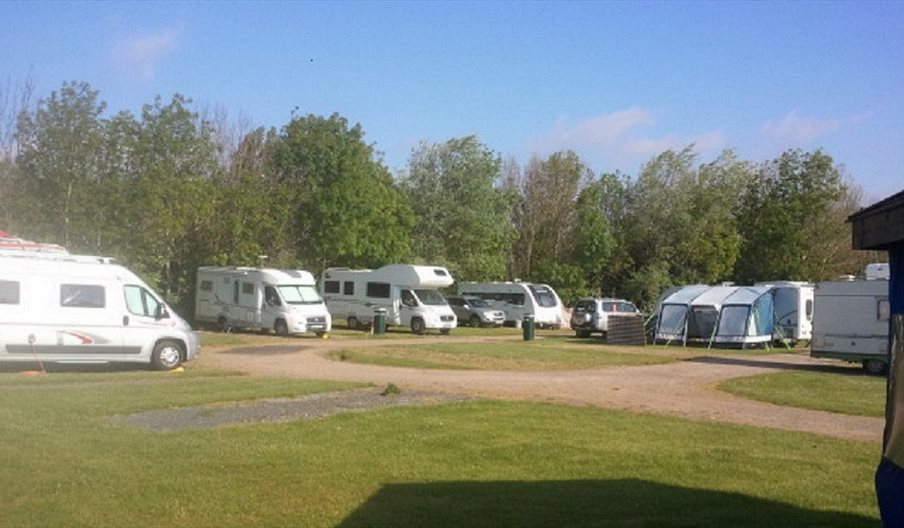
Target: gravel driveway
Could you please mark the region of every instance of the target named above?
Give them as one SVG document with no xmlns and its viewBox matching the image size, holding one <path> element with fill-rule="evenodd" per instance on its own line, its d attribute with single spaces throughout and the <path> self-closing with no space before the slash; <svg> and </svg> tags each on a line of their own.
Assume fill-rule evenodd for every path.
<svg viewBox="0 0 904 528">
<path fill-rule="evenodd" d="M 517 400 L 535 400 L 668 415 L 703 421 L 716 421 L 812 433 L 839 438 L 880 443 L 885 420 L 878 418 L 853 416 L 787 407 L 745 399 L 717 390 L 715 385 L 726 379 L 776 371 L 827 368 L 838 364 L 795 354 L 775 354 L 764 356 L 707 356 L 674 363 L 644 366 L 623 366 L 571 371 L 468 371 L 401 368 L 358 364 L 327 359 L 324 354 L 337 348 L 363 348 L 402 344 L 449 342 L 449 338 L 425 337 L 419 339 L 335 340 L 296 339 L 286 341 L 285 345 L 237 348 L 221 351 L 205 351 L 198 362 L 207 367 L 242 371 L 265 376 L 368 382 L 381 386 L 392 383 L 407 391 L 468 395 Z M 519 339 L 507 336 L 456 338 L 455 342 L 480 342 Z"/>
</svg>

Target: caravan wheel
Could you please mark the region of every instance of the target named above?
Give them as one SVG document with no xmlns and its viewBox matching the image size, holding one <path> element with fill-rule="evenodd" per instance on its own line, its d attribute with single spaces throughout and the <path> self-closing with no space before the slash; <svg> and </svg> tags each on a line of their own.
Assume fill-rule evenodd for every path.
<svg viewBox="0 0 904 528">
<path fill-rule="evenodd" d="M 875 359 L 869 359 L 862 362 L 863 369 L 870 375 L 885 375 L 888 365 L 883 361 Z"/>
</svg>

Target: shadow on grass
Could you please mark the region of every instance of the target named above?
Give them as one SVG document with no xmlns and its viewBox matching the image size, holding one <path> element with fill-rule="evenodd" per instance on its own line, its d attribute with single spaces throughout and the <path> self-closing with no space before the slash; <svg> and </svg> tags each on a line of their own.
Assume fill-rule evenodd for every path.
<svg viewBox="0 0 904 528">
<path fill-rule="evenodd" d="M 795 371 L 818 372 L 838 374 L 854 376 L 862 376 L 866 375 L 862 369 L 840 364 L 836 365 L 816 364 L 797 364 L 758 359 L 751 359 L 740 357 L 727 357 L 701 356 L 688 359 L 685 361 L 692 362 L 714 364 L 744 366 L 773 369 L 787 371 Z"/>
<path fill-rule="evenodd" d="M 813 510 L 734 493 L 678 487 L 638 480 L 610 480 L 513 482 L 457 482 L 410 484 L 387 484 L 339 524 L 340 528 L 391 526 L 396 528 L 433 527 L 758 527 L 766 526 L 876 528 L 879 520 L 847 513 Z"/>
</svg>

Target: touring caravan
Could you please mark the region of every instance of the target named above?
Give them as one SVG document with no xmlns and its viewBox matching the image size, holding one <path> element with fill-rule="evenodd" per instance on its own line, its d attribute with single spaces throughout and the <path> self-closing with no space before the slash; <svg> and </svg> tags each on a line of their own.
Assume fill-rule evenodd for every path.
<svg viewBox="0 0 904 528">
<path fill-rule="evenodd" d="M 522 282 L 517 281 L 491 282 L 487 283 L 467 282 L 460 283 L 458 287 L 458 295 L 479 297 L 492 302 L 495 306 L 504 311 L 506 316 L 505 321 L 506 325 L 520 326 L 525 314 L 533 314 L 535 323 L 538 327 L 555 328 L 562 328 L 566 322 L 561 301 L 554 289 L 547 285 Z"/>
<path fill-rule="evenodd" d="M 823 282 L 816 284 L 813 329 L 813 340 L 811 344 L 811 356 L 838 359 L 850 362 L 859 362 L 868 373 L 882 374 L 888 366 L 888 343 L 890 312 L 888 279 L 844 280 Z"/>
<path fill-rule="evenodd" d="M 321 337 L 331 330 L 331 316 L 317 290 L 315 277 L 309 272 L 302 270 L 242 267 L 216 267 L 208 266 L 198 268 L 196 289 L 195 320 L 200 323 L 212 324 L 225 331 L 232 329 L 272 330 L 278 335 L 313 333 Z"/>
<path fill-rule="evenodd" d="M 778 343 L 788 343 L 792 345 L 802 341 L 812 341 L 813 317 L 815 287 L 812 283 L 790 281 L 777 281 L 773 282 L 761 282 L 755 285 L 760 286 L 766 286 L 772 288 L 774 303 L 774 340 Z"/>
<path fill-rule="evenodd" d="M 322 274 L 320 287 L 329 310 L 334 319 L 345 319 L 350 328 L 363 328 L 372 324 L 376 309 L 385 310 L 387 326 L 408 326 L 415 334 L 421 334 L 430 329 L 437 329 L 445 335 L 458 325 L 456 316 L 438 289 L 453 285 L 453 278 L 447 269 L 442 267 L 404 264 L 392 264 L 373 270 L 354 270 L 347 268 L 328 268 Z"/>
<path fill-rule="evenodd" d="M 53 363 L 145 363 L 161 370 L 169 370 L 196 358 L 199 348 L 198 339 L 186 321 L 180 317 L 136 275 L 110 258 L 56 253 L 41 253 L 16 251 L 0 251 L 0 361 Z"/>
</svg>

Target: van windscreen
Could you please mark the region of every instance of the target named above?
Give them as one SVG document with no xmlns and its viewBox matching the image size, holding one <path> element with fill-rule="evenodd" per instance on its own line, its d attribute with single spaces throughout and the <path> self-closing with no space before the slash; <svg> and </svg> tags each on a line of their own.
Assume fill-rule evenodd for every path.
<svg viewBox="0 0 904 528">
<path fill-rule="evenodd" d="M 278 289 L 283 299 L 289 304 L 321 304 L 322 300 L 314 285 L 279 285 Z"/>
</svg>

